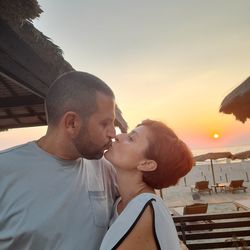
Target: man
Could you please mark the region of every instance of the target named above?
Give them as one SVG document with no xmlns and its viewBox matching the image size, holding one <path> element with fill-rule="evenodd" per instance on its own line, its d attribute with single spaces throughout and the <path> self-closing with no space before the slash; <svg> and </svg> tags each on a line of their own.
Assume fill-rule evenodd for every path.
<svg viewBox="0 0 250 250">
<path fill-rule="evenodd" d="M 117 194 L 115 184 L 113 168 L 104 159 L 100 159 L 103 155 L 104 150 L 110 146 L 111 140 L 115 135 L 114 123 L 115 115 L 115 105 L 113 92 L 103 81 L 92 75 L 75 71 L 64 74 L 55 81 L 50 88 L 45 103 L 48 125 L 47 134 L 38 140 L 0 152 L 0 249 L 51 250 L 62 250 L 99 249 L 103 236 L 107 230 L 112 206 Z"/>
</svg>

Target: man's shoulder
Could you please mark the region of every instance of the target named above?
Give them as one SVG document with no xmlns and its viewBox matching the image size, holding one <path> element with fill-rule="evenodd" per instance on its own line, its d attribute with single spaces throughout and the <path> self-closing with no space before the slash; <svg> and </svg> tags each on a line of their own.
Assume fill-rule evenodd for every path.
<svg viewBox="0 0 250 250">
<path fill-rule="evenodd" d="M 1 150 L 0 151 L 0 157 L 8 156 L 8 157 L 15 154 L 19 153 L 20 151 L 24 151 L 28 148 L 26 147 L 29 147 L 32 142 L 28 142 L 23 144 L 22 144 L 11 147 L 7 149 Z"/>
</svg>

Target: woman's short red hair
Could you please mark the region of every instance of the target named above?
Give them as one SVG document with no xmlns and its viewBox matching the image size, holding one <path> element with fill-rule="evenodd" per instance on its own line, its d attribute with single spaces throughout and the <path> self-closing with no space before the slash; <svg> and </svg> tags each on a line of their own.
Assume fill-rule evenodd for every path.
<svg viewBox="0 0 250 250">
<path fill-rule="evenodd" d="M 151 134 L 149 138 L 149 146 L 146 151 L 145 155 L 148 159 L 156 161 L 157 165 L 156 170 L 149 172 L 143 172 L 143 180 L 151 187 L 156 189 L 160 189 L 168 187 L 176 184 L 180 178 L 186 175 L 191 169 L 193 165 L 193 157 L 191 152 L 185 143 L 179 139 L 172 129 L 168 128 L 164 123 L 157 121 L 150 120 L 146 120 L 137 126 L 146 126 L 150 130 Z"/>
</svg>

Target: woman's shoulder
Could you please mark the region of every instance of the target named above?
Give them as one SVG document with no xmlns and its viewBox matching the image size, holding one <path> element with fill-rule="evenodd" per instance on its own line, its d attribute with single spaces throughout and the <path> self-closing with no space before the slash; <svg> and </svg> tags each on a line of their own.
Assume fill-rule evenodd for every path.
<svg viewBox="0 0 250 250">
<path fill-rule="evenodd" d="M 165 245 L 165 241 L 172 247 L 167 249 L 179 249 L 178 244 L 176 231 L 174 231 L 174 227 L 173 220 L 171 226 L 171 217 L 161 198 L 154 194 L 148 193 L 144 193 L 135 197 L 130 201 L 111 227 L 105 236 L 101 249 L 114 249 L 120 249 L 119 246 L 124 247 L 121 249 L 135 249 L 134 246 L 141 246 L 136 249 L 160 249 L 159 245 Z M 167 236 L 168 240 L 165 240 Z M 149 239 L 146 242 L 145 239 Z"/>
<path fill-rule="evenodd" d="M 135 247 L 139 247 L 136 249 L 157 249 L 152 229 L 153 227 L 153 220 L 152 211 L 153 207 L 151 205 L 152 200 L 156 197 L 152 194 L 142 194 L 137 196 L 130 201 L 111 227 L 105 237 L 102 246 L 103 247 L 108 245 L 114 247 L 114 249 L 121 249 L 118 247 L 122 247 L 122 249 L 135 249 Z M 100 249 L 105 249 L 104 247 Z"/>
<path fill-rule="evenodd" d="M 127 210 L 133 209 L 133 211 L 136 207 L 136 210 L 140 211 L 142 208 L 142 207 L 146 207 L 147 205 L 152 204 L 154 208 L 158 210 L 159 209 L 163 211 L 168 211 L 167 206 L 163 200 L 158 195 L 151 193 L 143 193 L 133 198 L 126 206 Z"/>
<path fill-rule="evenodd" d="M 152 211 L 153 209 L 151 205 L 151 201 L 149 200 L 150 201 L 146 202 L 143 208 L 140 212 L 137 217 L 134 221 L 129 229 L 124 235 L 122 239 L 117 243 L 117 248 L 114 249 L 160 249 L 159 244 L 159 242 L 154 230 L 153 231 L 154 225 L 153 213 Z"/>
<path fill-rule="evenodd" d="M 152 193 L 143 193 L 141 194 L 140 194 L 133 198 L 127 205 L 127 207 L 133 206 L 136 205 L 138 205 L 136 206 L 140 205 L 142 206 L 152 202 L 153 201 L 158 201 L 159 197 L 156 197 L 158 196 Z"/>
</svg>

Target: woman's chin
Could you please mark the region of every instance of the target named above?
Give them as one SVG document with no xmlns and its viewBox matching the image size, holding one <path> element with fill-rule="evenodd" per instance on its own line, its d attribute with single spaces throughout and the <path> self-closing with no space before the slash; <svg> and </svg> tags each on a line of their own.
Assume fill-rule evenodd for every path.
<svg viewBox="0 0 250 250">
<path fill-rule="evenodd" d="M 111 157 L 112 158 L 109 150 L 108 150 L 104 152 L 104 156 L 106 160 L 111 161 Z"/>
</svg>

